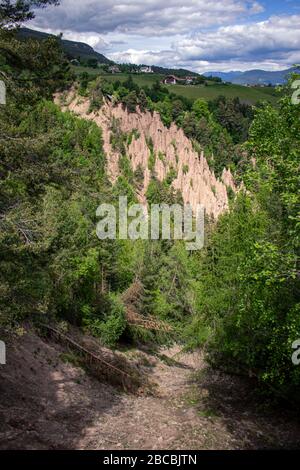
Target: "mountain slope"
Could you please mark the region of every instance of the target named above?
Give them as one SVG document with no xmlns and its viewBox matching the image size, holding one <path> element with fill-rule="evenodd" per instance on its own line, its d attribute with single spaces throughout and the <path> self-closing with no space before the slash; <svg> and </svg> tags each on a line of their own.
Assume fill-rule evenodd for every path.
<svg viewBox="0 0 300 470">
<path fill-rule="evenodd" d="M 198 73 L 190 71 L 191 70 L 180 68 L 181 69 L 173 68 L 168 68 L 152 65 L 152 68 L 153 72 L 159 74 L 174 75 L 178 77 L 184 77 L 188 75 L 194 77 L 196 77 L 201 76 Z"/>
<path fill-rule="evenodd" d="M 87 44 L 81 42 L 73 41 L 62 39 L 62 45 L 64 50 L 70 59 L 82 59 L 80 60 L 96 59 L 99 63 L 104 64 L 114 64 L 114 62 L 110 60 L 102 54 L 95 51 L 92 47 Z M 161 67 L 153 65 L 152 66 L 153 73 L 167 75 L 171 74 L 175 75 L 179 77 L 187 76 L 187 75 L 196 77 L 200 75 L 199 74 L 186 69 L 168 68 Z M 46 39 L 47 37 L 51 36 L 50 34 L 27 28 L 20 28 L 18 35 L 22 39 L 30 38 L 34 38 L 40 40 Z M 139 66 L 135 64 L 128 64 L 128 69 L 134 68 L 138 68 Z M 126 63 L 121 66 L 125 67 Z M 142 65 L 148 65 L 146 64 L 139 64 Z"/>
<path fill-rule="evenodd" d="M 234 84 L 247 85 L 245 84 L 256 85 L 260 85 L 258 84 L 266 85 L 270 84 L 274 85 L 287 83 L 288 76 L 292 73 L 298 69 L 296 68 L 290 68 L 280 71 L 266 71 L 258 69 L 243 72 L 239 71 L 221 72 L 207 72 L 203 75 L 208 76 L 215 76 L 220 78 L 226 82 L 230 82 Z"/>
<path fill-rule="evenodd" d="M 62 46 L 65 52 L 70 59 L 79 58 L 83 60 L 96 59 L 99 63 L 106 64 L 110 64 L 114 63 L 104 56 L 104 55 L 97 52 L 90 46 L 84 43 L 62 39 Z M 32 38 L 40 40 L 46 39 L 52 35 L 38 31 L 27 28 L 20 28 L 18 35 L 21 39 Z"/>
</svg>

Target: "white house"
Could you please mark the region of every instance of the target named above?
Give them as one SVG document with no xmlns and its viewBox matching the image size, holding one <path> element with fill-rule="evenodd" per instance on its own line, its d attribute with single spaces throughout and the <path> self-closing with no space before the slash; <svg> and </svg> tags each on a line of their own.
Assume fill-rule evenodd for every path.
<svg viewBox="0 0 300 470">
<path fill-rule="evenodd" d="M 139 70 L 140 72 L 141 73 L 154 73 L 151 66 L 143 66 L 142 67 L 141 66 Z"/>
<path fill-rule="evenodd" d="M 109 67 L 108 70 L 109 72 L 113 74 L 117 73 L 121 73 L 121 72 L 120 68 L 116 65 L 113 65 Z"/>
</svg>

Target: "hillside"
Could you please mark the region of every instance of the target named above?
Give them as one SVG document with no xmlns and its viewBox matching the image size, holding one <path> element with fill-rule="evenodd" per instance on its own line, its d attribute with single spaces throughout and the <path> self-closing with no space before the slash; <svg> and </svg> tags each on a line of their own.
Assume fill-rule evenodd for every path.
<svg viewBox="0 0 300 470">
<path fill-rule="evenodd" d="M 215 99 L 221 95 L 227 98 L 233 98 L 237 97 L 244 103 L 254 105 L 260 101 L 268 101 L 275 105 L 280 95 L 277 91 L 270 87 L 260 88 L 254 88 L 228 83 L 221 83 L 207 82 L 207 85 L 191 85 L 187 86 L 181 85 L 166 85 L 171 92 L 183 97 L 193 100 L 197 100 L 198 98 L 202 98 L 208 101 Z M 123 73 L 115 74 L 110 74 L 102 73 L 99 69 L 77 66 L 71 67 L 77 77 L 86 72 L 92 78 L 100 75 L 109 82 L 114 83 L 118 81 L 125 82 L 130 75 L 134 82 L 141 87 L 149 86 L 150 87 L 157 81 L 161 82 L 165 76 L 164 74 L 152 73 L 154 74 L 127 74 Z"/>
<path fill-rule="evenodd" d="M 187 76 L 187 75 L 196 77 L 200 75 L 199 74 L 195 72 L 193 72 L 187 69 L 179 68 L 180 69 L 174 68 L 166 68 L 158 66 L 152 65 L 153 72 L 158 74 L 173 75 L 171 74 L 178 76 L 178 77 Z"/>
<path fill-rule="evenodd" d="M 102 54 L 95 51 L 92 47 L 87 44 L 80 42 L 73 41 L 62 39 L 61 41 L 63 49 L 67 55 L 71 60 L 75 58 L 83 60 L 96 59 L 99 63 L 104 64 L 109 64 L 114 63 Z M 19 33 L 19 37 L 23 39 L 34 38 L 40 40 L 46 39 L 52 35 L 27 28 L 20 28 Z"/>
<path fill-rule="evenodd" d="M 2 0 L 0 7 L 0 84 L 4 93 L 0 113 L 0 451 L 4 450 L 11 466 L 15 454 L 32 469 L 66 459 L 65 468 L 89 467 L 90 453 L 55 453 L 59 450 L 98 450 L 94 468 L 104 465 L 138 469 L 142 464 L 184 466 L 203 462 L 201 450 L 277 450 L 300 449 L 300 313 L 299 226 L 300 106 L 295 103 L 294 83 L 280 88 L 279 93 L 271 86 L 243 86 L 201 76 L 194 80 L 169 77 L 165 74 L 188 75 L 188 70 L 153 67 L 154 72 L 127 64 L 110 67 L 110 60 L 87 45 L 26 29 L 18 30 L 18 26 L 35 17 L 35 7 L 60 4 L 67 10 L 43 10 L 42 28 L 46 31 L 65 31 L 110 34 L 109 41 L 122 48 L 151 46 L 150 37 L 161 51 L 158 63 L 192 65 L 198 54 L 223 55 L 216 63 L 241 63 L 252 52 L 244 44 L 241 25 L 211 28 L 207 13 L 209 2 L 203 7 L 194 1 L 198 13 L 174 0 L 157 14 L 158 2 L 140 2 L 144 11 L 131 2 L 72 2 L 52 0 Z M 285 34 L 264 22 L 254 43 L 255 63 L 266 63 L 272 39 L 293 53 L 295 27 L 287 45 Z M 224 48 L 223 33 L 231 41 L 237 32 L 239 62 L 230 62 L 231 47 Z M 233 4 L 249 3 L 249 13 L 261 6 L 245 1 L 225 2 L 234 18 Z M 41 453 L 17 453 L 13 450 L 49 450 L 52 458 L 41 459 Z M 130 55 L 141 61 L 155 61 L 156 54 Z M 163 54 L 166 40 L 175 44 L 170 55 Z M 185 41 L 184 22 L 193 41 Z M 214 17 L 222 10 L 212 2 Z M 240 467 L 241 453 L 232 459 Z M 254 81 L 262 71 L 251 71 Z M 203 29 L 199 37 L 193 26 Z M 264 58 L 262 45 L 269 49 Z M 284 62 L 279 50 L 277 61 Z M 142 32 L 148 39 L 138 40 Z"/>
<path fill-rule="evenodd" d="M 114 449 L 178 449 L 213 450 L 218 449 L 297 448 L 300 437 L 300 428 L 293 410 L 287 412 L 279 411 L 271 412 L 261 399 L 255 398 L 252 382 L 208 369 L 202 353 L 183 352 L 179 346 L 147 350 L 134 348 L 118 353 L 130 365 L 154 383 L 153 392 L 136 394 L 123 393 L 108 383 L 102 382 L 81 366 L 79 356 L 70 351 L 66 345 L 53 340 L 42 338 L 33 330 L 27 328 L 23 336 L 16 341 L 9 341 L 11 367 L 0 369 L 1 408 L 0 413 L 0 450 L 7 450 L 50 450 L 81 449 L 87 450 Z"/>
<path fill-rule="evenodd" d="M 197 100 L 198 98 L 202 98 L 206 100 L 212 100 L 221 95 L 225 96 L 227 98 L 233 98 L 237 97 L 244 103 L 251 104 L 253 105 L 260 101 L 268 101 L 274 104 L 278 101 L 278 94 L 273 88 L 251 88 L 239 85 L 207 82 L 207 85 L 191 85 L 187 86 L 183 85 L 167 85 L 169 91 L 192 100 Z M 134 82 L 138 84 L 140 87 L 151 86 L 157 81 L 161 82 L 165 75 L 157 74 L 143 74 L 139 75 L 131 75 Z M 127 80 L 130 74 L 117 74 L 113 75 L 109 74 L 101 74 L 106 80 L 113 83 L 119 81 L 123 82 Z M 79 74 L 86 70 L 92 76 L 99 75 L 99 71 L 90 68 L 74 67 L 74 71 Z"/>
<path fill-rule="evenodd" d="M 154 172 L 157 179 L 162 182 L 167 179 L 170 172 L 174 171 L 174 177 L 171 186 L 182 194 L 184 203 L 190 203 L 195 212 L 198 204 L 203 204 L 208 215 L 217 219 L 220 215 L 228 210 L 229 204 L 227 192 L 227 187 L 236 190 L 233 178 L 230 171 L 224 168 L 221 178 L 218 180 L 209 166 L 203 152 L 199 155 L 193 148 L 193 144 L 175 124 L 168 128 L 164 126 L 158 113 L 142 112 L 137 109 L 135 113 L 130 113 L 120 105 L 114 107 L 108 101 L 101 109 L 90 113 L 90 100 L 81 98 L 74 92 L 70 92 L 67 96 L 63 95 L 63 110 L 70 110 L 82 118 L 94 121 L 102 130 L 104 149 L 107 159 L 107 171 L 111 181 L 115 182 L 122 173 L 120 169 L 120 159 L 122 155 L 113 147 L 112 143 L 118 134 L 122 133 L 126 136 L 131 136 L 129 143 L 124 144 L 126 153 L 130 161 L 129 163 L 135 173 L 139 168 L 143 169 L 143 176 L 139 187 L 138 196 L 141 203 L 147 204 L 146 194 Z M 61 105 L 61 95 L 56 98 L 57 104 Z M 115 127 L 112 131 L 112 123 L 115 123 Z M 151 168 L 151 157 L 154 161 Z"/>
<path fill-rule="evenodd" d="M 101 64 L 113 64 L 115 63 L 102 54 L 96 51 L 89 45 L 81 42 L 62 39 L 62 46 L 67 55 L 71 59 L 80 59 L 84 61 L 91 59 L 96 59 Z M 152 65 L 152 68 L 155 74 L 160 74 L 164 75 L 173 74 L 180 77 L 189 75 L 192 76 L 198 76 L 199 74 L 186 69 L 168 68 Z M 34 38 L 40 40 L 46 39 L 50 34 L 27 28 L 20 28 L 18 34 L 21 39 Z M 124 72 L 128 68 L 137 68 L 147 64 L 138 64 L 140 65 L 132 64 L 124 64 Z M 92 68 L 88 72 L 92 74 L 97 73 L 97 70 Z M 85 67 L 83 71 L 87 71 Z"/>
</svg>

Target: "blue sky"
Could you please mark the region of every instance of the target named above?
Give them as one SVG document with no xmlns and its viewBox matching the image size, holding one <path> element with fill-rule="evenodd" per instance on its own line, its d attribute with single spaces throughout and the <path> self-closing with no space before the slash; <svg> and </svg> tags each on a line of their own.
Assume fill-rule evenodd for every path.
<svg viewBox="0 0 300 470">
<path fill-rule="evenodd" d="M 263 6 L 265 8 L 265 12 L 259 15 L 259 19 L 265 19 L 272 14 L 291 14 L 294 12 L 300 11 L 300 4 L 299 0 L 265 0 L 260 2 Z"/>
<path fill-rule="evenodd" d="M 268 70 L 280 70 L 300 62 L 300 0 L 290 0 L 156 0 L 61 0 L 61 5 L 37 11 L 37 16 L 30 26 L 36 29 L 55 33 L 64 32 L 64 38 L 86 42 L 110 58 L 118 62 L 141 63 L 175 67 L 185 67 L 199 72 L 212 71 L 245 70 L 256 68 L 262 68 Z"/>
</svg>

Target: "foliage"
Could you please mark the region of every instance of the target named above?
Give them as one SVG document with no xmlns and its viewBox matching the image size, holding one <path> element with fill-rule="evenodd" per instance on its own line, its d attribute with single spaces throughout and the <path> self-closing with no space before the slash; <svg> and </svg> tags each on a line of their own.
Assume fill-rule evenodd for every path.
<svg viewBox="0 0 300 470">
<path fill-rule="evenodd" d="M 156 81 L 150 88 L 147 86 L 140 88 L 130 75 L 128 79 L 122 82 L 116 81 L 111 87 L 110 92 L 117 102 L 121 102 L 131 114 L 135 112 L 138 105 L 142 111 L 158 112 L 164 125 L 169 128 L 173 122 L 183 129 L 186 135 L 197 143 L 200 151 L 204 151 L 212 168 L 219 177 L 224 167 L 229 166 L 233 170 L 237 167 L 242 157 L 241 149 L 238 145 L 246 140 L 250 123 L 253 117 L 252 107 L 241 103 L 238 99 L 230 100 L 221 96 L 212 103 L 199 98 L 193 102 L 183 97 L 169 92 L 168 88 Z M 124 144 L 119 140 L 120 132 L 117 133 L 113 122 L 112 126 L 113 134 L 111 140 L 114 150 L 124 153 L 125 149 L 120 147 Z M 155 156 L 151 144 L 148 144 L 150 151 L 149 166 L 150 172 L 154 169 Z M 97 83 L 101 83 L 102 91 L 107 90 L 108 84 L 105 80 L 99 78 Z"/>
<path fill-rule="evenodd" d="M 234 143 L 237 144 L 247 140 L 249 128 L 254 117 L 253 108 L 247 104 L 241 102 L 238 97 L 233 99 L 229 99 L 224 96 L 220 96 L 212 102 L 209 102 L 209 107 L 217 123 L 226 129 L 232 137 Z"/>
<path fill-rule="evenodd" d="M 32 40 L 18 41 L 11 26 L 32 16 L 32 7 L 53 3 L 45 1 L 1 2 L 1 22 L 10 27 L 0 30 L 1 50 L 0 54 L 1 76 L 7 84 L 8 104 L 0 109 L 0 326 L 42 317 L 72 322 L 85 328 L 113 348 L 122 336 L 154 341 L 156 335 L 127 326 L 126 309 L 121 300 L 122 295 L 136 280 L 142 284 L 143 291 L 138 307 L 142 316 L 153 315 L 172 323 L 191 347 L 206 346 L 211 363 L 256 377 L 263 386 L 281 396 L 294 398 L 300 386 L 300 369 L 292 365 L 292 342 L 300 338 L 299 269 L 299 219 L 300 107 L 291 104 L 289 88 L 276 109 L 267 104 L 257 106 L 252 124 L 253 110 L 239 101 L 221 97 L 209 104 L 200 99 L 194 102 L 174 94 L 158 82 L 141 89 L 131 77 L 124 82 L 108 83 L 101 78 L 91 83 L 85 74 L 80 77 L 80 93 L 92 95 L 92 110 L 97 110 L 105 95 L 121 102 L 132 113 L 138 105 L 143 110 L 158 111 L 167 127 L 175 121 L 193 141 L 196 151 L 206 150 L 218 175 L 226 165 L 239 169 L 246 189 L 230 200 L 230 211 L 222 216 L 217 223 L 206 226 L 206 245 L 204 250 L 190 255 L 182 241 L 166 240 L 160 241 L 98 240 L 96 233 L 96 209 L 101 202 L 109 202 L 118 207 L 118 196 L 128 195 L 129 205 L 137 201 L 137 191 L 144 183 L 144 169 L 140 166 L 133 172 L 126 148 L 139 133 L 123 134 L 117 120 L 111 122 L 111 145 L 119 155 L 120 175 L 113 186 L 106 175 L 101 129 L 93 122 L 81 120 L 70 113 L 64 113 L 50 100 L 54 92 L 68 87 L 72 78 L 57 39 L 53 38 L 40 42 Z M 172 168 L 162 182 L 154 174 L 155 157 L 153 143 L 149 138 L 151 180 L 146 195 L 148 204 L 182 204 L 182 195 L 171 186 L 178 173 Z M 241 161 L 241 151 L 247 156 Z"/>
<path fill-rule="evenodd" d="M 1 0 L 0 7 L 0 28 L 5 27 L 13 27 L 31 19 L 35 18 L 34 9 L 44 7 L 52 4 L 56 5 L 59 3 L 58 0 L 19 0 L 15 1 L 9 0 Z"/>
<path fill-rule="evenodd" d="M 159 204 L 163 203 L 170 204 L 182 204 L 183 202 L 181 193 L 177 191 L 171 186 L 170 179 L 167 178 L 163 183 L 154 176 L 151 179 L 147 189 L 146 196 L 149 204 Z"/>
<path fill-rule="evenodd" d="M 101 79 L 97 78 L 96 80 L 88 85 L 88 95 L 90 99 L 90 103 L 89 112 L 91 112 L 96 111 L 100 109 L 103 103 L 103 95 L 105 92 Z M 81 83 L 81 88 L 83 88 L 84 83 Z"/>
<path fill-rule="evenodd" d="M 87 308 L 87 314 L 84 318 L 84 324 L 91 333 L 95 336 L 100 338 L 104 345 L 110 347 L 114 347 L 124 332 L 126 328 L 125 308 L 121 301 L 114 295 L 110 295 L 108 308 L 109 313 L 102 318 L 100 319 L 93 317 L 90 313 Z"/>
<path fill-rule="evenodd" d="M 296 391 L 300 383 L 300 371 L 292 362 L 292 343 L 300 337 L 299 308 L 299 171 L 300 155 L 298 141 L 300 122 L 300 106 L 291 105 L 290 95 L 281 100 L 278 110 L 267 105 L 261 106 L 256 110 L 255 118 L 249 132 L 248 152 L 250 157 L 255 158 L 255 165 L 251 161 L 243 178 L 249 193 L 241 193 L 232 205 L 232 211 L 221 218 L 215 231 L 211 233 L 205 252 L 201 255 L 198 293 L 197 297 L 198 313 L 193 321 L 201 343 L 202 339 L 202 325 L 209 330 L 209 336 L 206 340 L 211 362 L 254 376 L 275 395 L 296 400 Z M 191 342 L 196 341 L 190 330 Z"/>
</svg>

